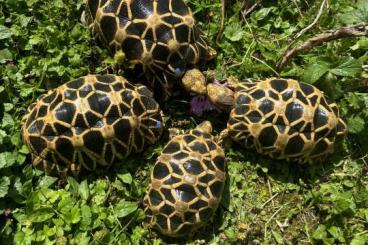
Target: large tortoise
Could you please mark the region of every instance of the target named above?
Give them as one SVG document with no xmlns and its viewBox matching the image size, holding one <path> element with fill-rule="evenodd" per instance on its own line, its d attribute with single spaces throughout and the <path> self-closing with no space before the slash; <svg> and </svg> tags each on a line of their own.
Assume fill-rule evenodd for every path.
<svg viewBox="0 0 368 245">
<path fill-rule="evenodd" d="M 150 226 L 158 230 L 163 234 L 174 237 L 189 235 L 205 224 L 211 219 L 219 204 L 223 191 L 226 174 L 226 169 L 224 152 L 211 134 L 212 128 L 211 124 L 207 120 L 189 132 L 175 135 L 164 148 L 155 165 L 151 174 L 151 182 L 146 193 L 144 200 L 145 210 Z"/>
<path fill-rule="evenodd" d="M 334 151 L 334 147 L 346 132 L 346 126 L 344 122 L 339 116 L 339 111 L 337 105 L 329 100 L 321 91 L 312 85 L 304 83 L 291 79 L 270 78 L 262 81 L 252 81 L 248 80 L 237 83 L 230 83 L 228 88 L 220 84 L 212 83 L 208 84 L 207 89 L 208 95 L 211 101 L 220 108 L 230 112 L 227 128 L 223 133 L 223 138 L 227 135 L 235 141 L 249 148 L 255 148 L 258 153 L 270 156 L 272 158 L 303 163 L 311 163 L 323 160 Z"/>
<path fill-rule="evenodd" d="M 196 26 L 194 18 L 192 13 L 188 6 L 181 0 L 153 0 L 149 1 L 145 0 L 87 0 L 86 20 L 93 33 L 101 39 L 110 49 L 114 54 L 121 50 L 129 64 L 134 65 L 141 66 L 155 95 L 166 98 L 170 95 L 172 88 L 184 72 L 188 65 L 192 65 L 197 63 L 201 60 L 207 60 L 213 57 L 214 52 L 207 44 L 204 36 L 200 29 Z"/>
<path fill-rule="evenodd" d="M 160 109 L 151 92 L 143 85 L 134 85 L 130 83 L 123 77 L 111 75 L 89 75 L 69 82 L 39 97 L 36 102 L 30 105 L 26 114 L 23 118 L 22 135 L 23 142 L 29 147 L 33 160 L 33 165 L 40 167 L 49 173 L 53 172 L 66 173 L 70 171 L 76 174 L 83 168 L 89 170 L 93 170 L 98 166 L 110 166 L 116 158 L 123 158 L 132 153 L 142 151 L 147 145 L 155 143 L 162 133 L 163 125 Z"/>
</svg>

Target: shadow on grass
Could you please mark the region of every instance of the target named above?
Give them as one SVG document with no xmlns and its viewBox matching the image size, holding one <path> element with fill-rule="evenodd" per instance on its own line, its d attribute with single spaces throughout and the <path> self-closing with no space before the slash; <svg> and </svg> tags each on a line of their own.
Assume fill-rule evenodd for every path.
<svg viewBox="0 0 368 245">
<path fill-rule="evenodd" d="M 341 162 L 344 158 L 342 151 L 341 146 L 336 147 L 336 153 L 330 156 L 324 161 L 319 163 L 305 164 L 299 164 L 295 162 L 290 162 L 279 160 L 272 159 L 266 156 L 261 155 L 243 147 L 237 144 L 232 144 L 233 151 L 242 153 L 243 154 L 234 160 L 244 161 L 248 161 L 252 163 L 257 163 L 259 167 L 256 169 L 258 176 L 266 178 L 267 176 L 271 176 L 274 179 L 283 183 L 289 183 L 300 184 L 300 179 L 306 184 L 312 184 L 319 180 L 323 182 L 327 180 L 329 176 L 332 172 L 335 167 L 335 164 Z"/>
</svg>

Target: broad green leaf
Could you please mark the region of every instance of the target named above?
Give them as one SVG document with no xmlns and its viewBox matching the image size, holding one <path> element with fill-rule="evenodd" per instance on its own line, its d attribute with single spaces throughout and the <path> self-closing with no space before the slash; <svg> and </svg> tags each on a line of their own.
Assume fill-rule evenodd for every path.
<svg viewBox="0 0 368 245">
<path fill-rule="evenodd" d="M 1 25 L 0 26 L 0 40 L 5 39 L 6 39 L 12 36 L 12 32 L 11 31 L 8 27 Z"/>
<path fill-rule="evenodd" d="M 15 233 L 14 239 L 14 243 L 17 244 L 31 244 L 32 242 L 32 236 L 26 235 L 23 231 L 19 230 Z"/>
<path fill-rule="evenodd" d="M 279 234 L 281 233 L 275 230 L 272 230 L 272 232 L 273 236 L 278 244 L 283 244 L 283 239 L 281 234 Z"/>
<path fill-rule="evenodd" d="M 107 181 L 103 180 L 98 180 L 95 182 L 95 186 L 92 190 L 91 188 L 92 202 L 97 205 L 101 205 L 105 200 L 107 195 L 107 191 L 109 183 Z"/>
<path fill-rule="evenodd" d="M 368 242 L 368 235 L 366 234 L 361 235 L 357 234 L 352 240 L 350 244 L 351 245 L 366 245 Z"/>
<path fill-rule="evenodd" d="M 91 244 L 90 242 L 91 238 L 90 238 L 88 233 L 86 232 L 82 232 L 84 233 L 77 233 L 77 235 L 72 239 L 71 244 L 86 245 Z M 93 242 L 92 244 L 94 244 Z"/>
<path fill-rule="evenodd" d="M 72 194 L 76 197 L 80 196 L 79 195 L 79 185 L 77 181 L 72 177 L 68 177 L 67 180 L 69 184 L 69 188 Z"/>
<path fill-rule="evenodd" d="M 5 166 L 6 168 L 7 162 L 7 156 L 11 153 L 7 152 L 4 152 L 0 153 L 0 169 L 4 168 Z"/>
<path fill-rule="evenodd" d="M 36 4 L 38 0 L 29 0 L 26 2 L 29 7 L 31 7 L 35 4 Z"/>
<path fill-rule="evenodd" d="M 357 60 L 352 58 L 348 58 L 348 59 L 337 67 L 330 70 L 330 72 L 338 76 L 352 77 L 356 76 L 359 72 L 362 72 L 362 64 L 360 60 Z"/>
<path fill-rule="evenodd" d="M 343 233 L 341 229 L 341 228 L 334 226 L 332 226 L 328 228 L 328 232 L 336 239 L 337 239 L 341 242 L 345 242 L 344 234 Z"/>
<path fill-rule="evenodd" d="M 137 204 L 133 202 L 129 202 L 124 200 L 119 201 L 114 207 L 114 211 L 117 216 L 117 217 L 121 218 L 126 216 L 132 213 L 138 208 Z"/>
<path fill-rule="evenodd" d="M 368 22 L 368 4 L 366 0 L 358 0 L 356 4 L 355 4 L 343 14 L 339 18 L 341 22 L 348 25 L 360 23 L 364 23 Z"/>
<path fill-rule="evenodd" d="M 32 17 L 28 17 L 22 14 L 18 16 L 19 20 L 19 23 L 21 27 L 26 27 L 30 21 L 31 21 Z"/>
<path fill-rule="evenodd" d="M 3 103 L 5 113 L 6 112 L 10 112 L 14 107 L 14 105 L 10 103 Z"/>
<path fill-rule="evenodd" d="M 316 61 L 309 64 L 306 68 L 303 75 L 302 80 L 306 83 L 312 84 L 314 83 L 329 71 L 330 67 L 331 64 L 325 61 L 321 60 L 316 60 Z"/>
<path fill-rule="evenodd" d="M 4 197 L 8 193 L 8 189 L 10 184 L 10 180 L 9 177 L 5 176 L 3 176 L 2 178 L 1 176 L 0 183 L 0 198 Z"/>
<path fill-rule="evenodd" d="M 119 174 L 117 175 L 120 180 L 124 183 L 127 184 L 131 184 L 132 182 L 132 177 L 130 173 L 126 173 L 122 174 Z"/>
<path fill-rule="evenodd" d="M 237 236 L 237 235 L 233 228 L 229 228 L 224 231 L 224 232 L 227 238 L 231 240 L 235 240 Z"/>
<path fill-rule="evenodd" d="M 38 209 L 31 212 L 28 216 L 29 221 L 34 223 L 38 223 L 46 221 L 52 218 L 55 214 L 54 210 L 51 208 L 40 208 L 42 209 Z"/>
<path fill-rule="evenodd" d="M 15 164 L 16 162 L 16 154 L 15 154 L 11 152 L 2 152 L 4 153 L 0 153 L 0 169 L 5 167 L 9 167 Z"/>
<path fill-rule="evenodd" d="M 261 20 L 263 19 L 270 14 L 271 11 L 275 9 L 272 7 L 269 8 L 263 8 L 251 15 L 253 16 L 251 17 L 255 17 L 253 18 L 257 20 Z"/>
<path fill-rule="evenodd" d="M 29 153 L 29 150 L 27 146 L 25 145 L 23 145 L 18 151 L 18 153 L 27 154 Z"/>
<path fill-rule="evenodd" d="M 326 226 L 322 224 L 320 225 L 318 225 L 317 229 L 313 232 L 312 237 L 317 240 L 322 240 L 327 237 Z"/>
<path fill-rule="evenodd" d="M 133 231 L 133 233 L 130 237 L 130 239 L 133 244 L 133 245 L 137 245 L 141 243 L 140 242 L 146 231 L 141 227 L 140 226 L 136 226 Z"/>
<path fill-rule="evenodd" d="M 34 235 L 34 239 L 32 239 L 36 242 L 41 242 L 45 240 L 46 236 L 47 235 L 45 235 L 43 230 L 40 230 L 36 231 Z"/>
<path fill-rule="evenodd" d="M 41 37 L 37 36 L 32 36 L 29 41 L 29 44 L 33 46 L 34 45 L 36 45 L 42 42 L 43 39 Z"/>
<path fill-rule="evenodd" d="M 15 122 L 14 121 L 11 115 L 7 113 L 4 113 L 4 115 L 2 121 L 2 125 L 4 128 L 9 126 L 13 126 Z"/>
<path fill-rule="evenodd" d="M 160 240 L 156 239 L 153 241 L 153 245 L 160 245 Z"/>
<path fill-rule="evenodd" d="M 355 45 L 351 46 L 350 48 L 355 51 L 356 50 L 363 49 L 368 50 L 368 39 L 366 38 L 362 39 L 361 39 L 357 41 Z"/>
<path fill-rule="evenodd" d="M 3 144 L 3 140 L 7 137 L 7 133 L 3 130 L 0 129 L 0 144 Z M 1 161 L 0 163 L 0 169 L 1 167 Z"/>
<path fill-rule="evenodd" d="M 343 181 L 344 186 L 351 188 L 353 188 L 355 184 L 354 182 L 348 179 L 347 179 Z"/>
<path fill-rule="evenodd" d="M 364 102 L 361 97 L 362 96 L 360 96 L 356 93 L 348 93 L 346 97 L 347 100 L 352 108 L 356 110 L 362 107 L 363 105 L 364 107 Z"/>
<path fill-rule="evenodd" d="M 81 182 L 79 186 L 79 192 L 80 196 L 83 200 L 87 200 L 89 196 L 89 188 L 87 180 L 85 180 Z"/>
<path fill-rule="evenodd" d="M 356 134 L 360 132 L 365 128 L 366 122 L 360 117 L 351 117 L 350 119 L 349 117 L 347 124 L 348 122 L 348 131 L 351 133 Z"/>
<path fill-rule="evenodd" d="M 81 208 L 81 227 L 86 230 L 88 230 L 88 227 L 91 223 L 91 219 L 92 215 L 90 207 L 86 205 L 83 205 Z"/>
<path fill-rule="evenodd" d="M 228 24 L 225 29 L 224 32 L 225 37 L 232 41 L 237 41 L 241 40 L 244 34 L 244 32 L 241 27 L 239 23 L 238 22 L 234 22 L 229 24 Z"/>
<path fill-rule="evenodd" d="M 13 56 L 12 57 L 12 53 L 8 50 L 10 49 L 3 49 L 1 50 L 0 51 L 0 63 L 4 63 L 8 60 L 11 60 Z"/>
<path fill-rule="evenodd" d="M 55 177 L 48 176 L 44 176 L 39 183 L 38 187 L 41 188 L 47 188 L 49 187 L 57 181 L 57 178 Z"/>
<path fill-rule="evenodd" d="M 78 206 L 74 206 L 71 210 L 70 212 L 70 216 L 71 220 L 70 218 L 71 223 L 75 224 L 79 222 L 81 218 L 80 214 L 80 210 Z"/>
<path fill-rule="evenodd" d="M 51 227 L 47 226 L 49 225 L 44 225 L 43 228 L 44 233 L 49 237 L 54 235 L 56 232 L 56 228 L 55 226 Z"/>
<path fill-rule="evenodd" d="M 338 196 L 333 200 L 334 204 L 333 209 L 336 214 L 338 214 L 349 211 L 354 211 L 355 209 L 355 203 L 350 199 L 349 199 L 348 195 L 342 195 L 345 193 L 342 193 L 342 194 Z"/>
</svg>

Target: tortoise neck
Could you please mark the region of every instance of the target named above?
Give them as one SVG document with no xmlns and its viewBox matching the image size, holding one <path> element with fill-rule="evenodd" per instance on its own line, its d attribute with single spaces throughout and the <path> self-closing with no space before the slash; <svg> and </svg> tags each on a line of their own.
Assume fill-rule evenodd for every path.
<svg viewBox="0 0 368 245">
<path fill-rule="evenodd" d="M 228 112 L 233 108 L 234 104 L 234 91 L 224 86 L 218 84 L 212 83 L 207 85 L 207 94 L 212 104 L 213 104 L 221 110 L 224 111 Z"/>
</svg>

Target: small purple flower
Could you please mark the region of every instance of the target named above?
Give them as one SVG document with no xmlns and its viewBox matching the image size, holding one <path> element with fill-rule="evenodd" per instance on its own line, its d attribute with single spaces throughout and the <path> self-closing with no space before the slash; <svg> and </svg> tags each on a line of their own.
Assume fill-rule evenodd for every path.
<svg viewBox="0 0 368 245">
<path fill-rule="evenodd" d="M 215 111 L 220 112 L 210 101 L 207 96 L 201 95 L 197 95 L 191 99 L 191 110 L 190 108 L 191 113 L 192 113 L 197 116 L 202 116 L 204 112 L 211 111 Z"/>
</svg>

